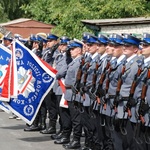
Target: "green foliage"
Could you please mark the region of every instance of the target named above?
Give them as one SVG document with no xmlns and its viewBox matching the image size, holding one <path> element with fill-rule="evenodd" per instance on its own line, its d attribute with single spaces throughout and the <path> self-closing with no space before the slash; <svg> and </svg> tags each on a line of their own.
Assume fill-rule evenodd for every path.
<svg viewBox="0 0 150 150">
<path fill-rule="evenodd" d="M 106 4 L 103 7 L 99 12 L 99 13 L 102 18 L 118 18 L 133 17 L 137 17 L 145 14 L 146 12 L 145 8 L 146 4 L 146 1 L 144 0 L 107 0 Z"/>
<path fill-rule="evenodd" d="M 2 9 L 0 7 L 0 14 L 3 9 L 6 15 L 9 19 L 13 19 L 21 17 L 26 17 L 30 18 L 47 23 L 52 24 L 56 26 L 53 30 L 52 32 L 60 36 L 65 35 L 72 37 L 80 38 L 83 32 L 88 30 L 81 22 L 81 20 L 90 19 L 97 19 L 120 18 L 134 17 L 145 16 L 149 16 L 150 14 L 150 4 L 148 1 L 144 0 L 1 0 L 0 5 L 1 3 Z"/>
<path fill-rule="evenodd" d="M 7 20 L 11 20 L 21 17 L 23 17 L 24 11 L 20 9 L 20 5 L 21 6 L 26 3 L 27 4 L 31 1 L 33 0 L 0 0 L 0 5 L 2 6 L 3 12 L 4 15 L 6 19 L 0 21 L 3 22 Z"/>
<path fill-rule="evenodd" d="M 0 5 L 0 14 L 1 22 L 6 22 L 7 20 L 7 16 L 8 18 L 7 14 L 4 13 L 4 10 L 1 4 Z"/>
<path fill-rule="evenodd" d="M 143 16 L 147 14 L 149 14 L 149 10 L 150 4 L 148 7 L 146 0 L 93 0 L 60 0 L 36 0 L 27 5 L 24 5 L 21 7 L 25 12 L 28 17 L 32 17 L 34 19 L 48 23 L 56 25 L 57 26 L 53 29 L 53 33 L 60 35 L 66 35 L 72 37 L 77 37 L 75 38 L 81 37 L 81 35 L 84 31 L 88 31 L 89 30 L 85 28 L 81 22 L 81 20 L 90 19 L 96 19 L 113 18 L 117 18 L 134 17 Z"/>
</svg>

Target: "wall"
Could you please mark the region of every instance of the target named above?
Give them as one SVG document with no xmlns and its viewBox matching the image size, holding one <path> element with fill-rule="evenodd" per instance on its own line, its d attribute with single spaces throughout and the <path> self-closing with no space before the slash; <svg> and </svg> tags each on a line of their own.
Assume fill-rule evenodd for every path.
<svg viewBox="0 0 150 150">
<path fill-rule="evenodd" d="M 16 33 L 21 35 L 25 38 L 29 37 L 31 33 L 32 34 L 36 34 L 40 32 L 42 32 L 46 33 L 46 34 L 51 32 L 51 30 L 54 26 L 40 22 L 32 20 L 28 20 L 30 21 L 21 22 L 9 25 L 4 26 L 7 30 L 12 32 L 13 34 L 17 34 Z"/>
<path fill-rule="evenodd" d="M 135 25 L 120 25 L 106 26 L 101 26 L 101 32 L 112 33 L 119 33 L 117 34 L 126 33 L 132 33 L 141 34 L 147 32 L 149 32 L 150 34 L 150 24 L 137 24 L 139 25 L 133 24 Z"/>
</svg>

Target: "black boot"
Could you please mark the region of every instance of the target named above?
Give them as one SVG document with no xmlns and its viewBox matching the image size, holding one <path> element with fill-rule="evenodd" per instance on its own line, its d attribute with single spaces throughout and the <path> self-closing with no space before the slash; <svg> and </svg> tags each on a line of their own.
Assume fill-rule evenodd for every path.
<svg viewBox="0 0 150 150">
<path fill-rule="evenodd" d="M 39 131 L 41 132 L 39 133 L 46 134 L 56 134 L 56 123 L 51 123 L 49 120 L 49 127 L 47 129 Z"/>
<path fill-rule="evenodd" d="M 41 123 L 40 126 L 41 130 L 45 130 L 46 128 L 46 117 L 42 117 L 41 119 Z"/>
<path fill-rule="evenodd" d="M 40 133 L 45 134 L 55 134 L 56 132 L 56 127 L 52 126 L 47 129 L 43 130 L 41 130 Z"/>
<path fill-rule="evenodd" d="M 84 148 L 83 146 L 82 150 L 94 150 L 94 142 L 89 141 L 85 141 Z"/>
<path fill-rule="evenodd" d="M 40 131 L 39 123 L 39 119 L 40 118 L 36 117 L 32 125 L 27 127 L 27 128 L 24 129 L 24 131 L 30 131 L 28 132 L 33 131 Z"/>
<path fill-rule="evenodd" d="M 66 144 L 70 142 L 70 135 L 68 134 L 63 134 L 63 132 L 60 139 L 56 139 L 54 142 L 54 144 Z"/>
<path fill-rule="evenodd" d="M 62 134 L 64 133 L 60 132 L 59 134 L 55 134 L 51 135 L 51 139 L 54 140 L 61 139 L 62 138 Z"/>
<path fill-rule="evenodd" d="M 55 134 L 51 135 L 51 139 L 54 140 L 56 140 L 62 138 L 63 134 L 63 131 L 61 129 Z"/>
<path fill-rule="evenodd" d="M 63 148 L 68 149 L 77 149 L 81 147 L 80 140 L 74 139 L 72 141 L 67 144 L 65 144 L 64 143 Z"/>
</svg>

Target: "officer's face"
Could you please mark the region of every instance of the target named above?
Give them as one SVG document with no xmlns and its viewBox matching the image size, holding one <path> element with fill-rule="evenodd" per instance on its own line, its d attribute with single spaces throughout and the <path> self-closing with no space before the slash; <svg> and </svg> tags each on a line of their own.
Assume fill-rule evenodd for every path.
<svg viewBox="0 0 150 150">
<path fill-rule="evenodd" d="M 119 58 L 122 54 L 123 52 L 123 46 L 119 45 L 114 45 L 113 55 L 112 53 L 113 57 Z"/>
<path fill-rule="evenodd" d="M 93 54 L 97 52 L 98 48 L 98 45 L 95 43 L 91 43 L 93 44 L 88 44 L 88 47 L 89 53 L 93 55 Z"/>
<path fill-rule="evenodd" d="M 123 54 L 126 55 L 127 58 L 137 53 L 138 49 L 136 46 L 132 45 L 124 45 L 123 50 Z"/>
<path fill-rule="evenodd" d="M 142 52 L 141 50 L 142 54 L 143 55 L 146 57 L 149 57 L 150 55 L 150 45 L 144 45 L 143 43 L 142 48 Z"/>
<path fill-rule="evenodd" d="M 47 47 L 50 48 L 56 44 L 58 42 L 55 40 L 48 40 L 47 43 Z"/>
<path fill-rule="evenodd" d="M 6 47 L 10 45 L 12 43 L 8 40 L 4 40 L 4 42 L 3 40 L 4 44 Z"/>
<path fill-rule="evenodd" d="M 62 44 L 61 47 L 60 51 L 61 49 L 61 52 L 65 52 L 67 47 L 67 44 Z"/>
<path fill-rule="evenodd" d="M 37 41 L 33 42 L 33 44 L 32 48 L 38 49 L 39 47 L 39 42 L 35 42 Z"/>
<path fill-rule="evenodd" d="M 59 45 L 58 48 L 59 51 L 61 51 L 62 47 L 62 45 Z"/>
<path fill-rule="evenodd" d="M 107 47 L 103 44 L 99 44 L 98 46 L 98 50 L 96 51 L 100 54 L 103 54 L 105 52 L 106 48 Z"/>
<path fill-rule="evenodd" d="M 87 52 L 88 52 L 88 47 L 86 43 L 84 43 L 83 46 L 82 52 L 83 54 Z"/>
<path fill-rule="evenodd" d="M 72 58 L 75 58 L 81 55 L 82 51 L 81 52 L 81 48 L 77 47 L 75 47 L 71 49 L 70 52 Z"/>
<path fill-rule="evenodd" d="M 114 45 L 109 43 L 106 47 L 106 52 L 108 55 L 112 55 L 114 50 Z"/>
</svg>

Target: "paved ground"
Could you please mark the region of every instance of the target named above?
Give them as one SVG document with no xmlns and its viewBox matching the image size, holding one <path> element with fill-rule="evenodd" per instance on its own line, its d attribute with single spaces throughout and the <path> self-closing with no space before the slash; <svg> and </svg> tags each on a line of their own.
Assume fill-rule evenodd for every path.
<svg viewBox="0 0 150 150">
<path fill-rule="evenodd" d="M 61 145 L 55 145 L 53 140 L 51 140 L 50 135 L 43 135 L 38 132 L 25 132 L 22 130 L 26 127 L 24 122 L 22 120 L 18 121 L 14 119 L 9 120 L 9 116 L 8 114 L 4 112 L 0 112 L 0 150 L 64 150 Z"/>
</svg>

